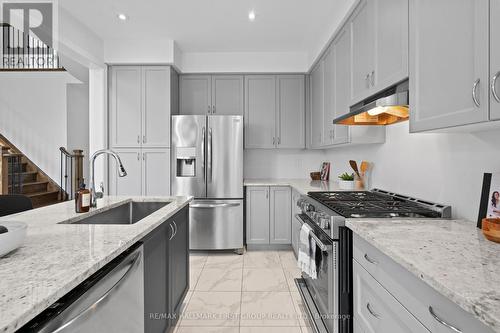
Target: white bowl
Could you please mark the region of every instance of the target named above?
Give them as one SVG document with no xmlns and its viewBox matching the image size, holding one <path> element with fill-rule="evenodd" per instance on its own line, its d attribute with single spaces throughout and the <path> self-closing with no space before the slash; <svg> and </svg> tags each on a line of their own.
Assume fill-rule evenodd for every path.
<svg viewBox="0 0 500 333">
<path fill-rule="evenodd" d="M 339 186 L 340 189 L 347 190 L 354 190 L 355 185 L 354 183 L 356 182 L 352 181 L 339 180 L 338 182 Z"/>
<path fill-rule="evenodd" d="M 8 232 L 0 234 L 0 257 L 1 257 L 7 254 L 21 246 L 22 246 L 26 237 L 27 229 L 27 225 L 22 222 L 0 222 L 0 225 L 5 226 L 8 230 Z"/>
</svg>

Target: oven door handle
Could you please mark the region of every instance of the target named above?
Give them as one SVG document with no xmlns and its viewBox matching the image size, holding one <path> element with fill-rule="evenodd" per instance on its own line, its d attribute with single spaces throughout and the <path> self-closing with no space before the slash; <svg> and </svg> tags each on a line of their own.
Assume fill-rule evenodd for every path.
<svg viewBox="0 0 500 333">
<path fill-rule="evenodd" d="M 323 243 L 313 232 L 309 232 L 309 234 L 314 240 L 317 246 L 323 251 L 328 252 L 332 250 L 333 249 L 333 245 L 329 244 L 328 245 Z M 300 214 L 296 214 L 295 217 L 300 221 L 303 223 L 307 223 L 300 217 Z"/>
</svg>

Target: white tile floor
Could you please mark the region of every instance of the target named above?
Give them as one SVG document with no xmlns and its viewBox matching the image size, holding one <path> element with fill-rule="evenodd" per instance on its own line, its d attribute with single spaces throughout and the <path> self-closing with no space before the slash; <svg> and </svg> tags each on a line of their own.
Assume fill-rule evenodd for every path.
<svg viewBox="0 0 500 333">
<path fill-rule="evenodd" d="M 176 333 L 306 333 L 311 332 L 302 301 L 294 283 L 293 279 L 300 276 L 300 272 L 296 265 L 296 261 L 292 251 L 248 251 L 243 255 L 216 252 L 212 253 L 192 252 L 190 258 L 190 289 L 184 301 L 182 317 L 175 330 Z"/>
</svg>

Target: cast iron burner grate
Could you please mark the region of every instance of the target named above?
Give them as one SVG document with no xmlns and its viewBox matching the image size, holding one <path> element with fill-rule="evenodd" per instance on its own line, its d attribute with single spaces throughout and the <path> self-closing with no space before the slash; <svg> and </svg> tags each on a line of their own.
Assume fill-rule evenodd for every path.
<svg viewBox="0 0 500 333">
<path fill-rule="evenodd" d="M 405 200 L 404 199 L 380 193 L 367 191 L 348 191 L 344 192 L 309 192 L 308 195 L 312 198 L 316 200 L 337 213 L 345 217 L 358 218 L 370 217 L 373 218 L 392 218 L 397 217 L 406 218 L 410 217 L 415 218 L 439 218 L 440 214 L 417 203 Z"/>
</svg>

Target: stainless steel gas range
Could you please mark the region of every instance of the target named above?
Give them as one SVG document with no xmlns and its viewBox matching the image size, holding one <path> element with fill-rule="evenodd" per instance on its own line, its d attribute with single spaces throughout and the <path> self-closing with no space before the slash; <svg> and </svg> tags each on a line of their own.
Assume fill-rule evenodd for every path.
<svg viewBox="0 0 500 333">
<path fill-rule="evenodd" d="M 377 189 L 367 191 L 309 192 L 307 196 L 301 196 L 297 203 L 301 211 L 296 217 L 302 223 L 307 223 L 311 228 L 310 236 L 316 243 L 317 278 L 313 279 L 303 272 L 302 277 L 295 281 L 308 311 L 313 329 L 319 333 L 352 333 L 352 322 L 352 232 L 344 226 L 346 218 L 396 218 L 400 219 L 411 218 L 431 219 L 436 218 L 451 218 L 451 207 Z"/>
</svg>

